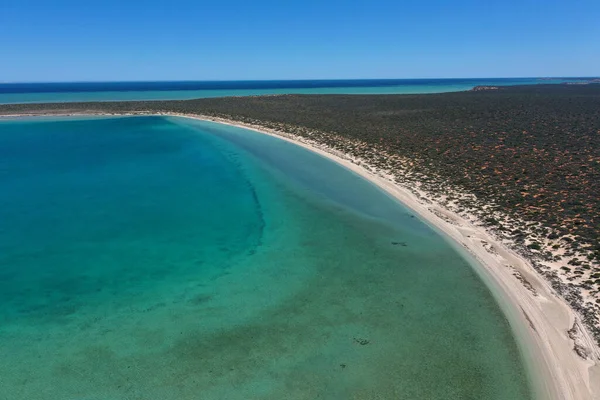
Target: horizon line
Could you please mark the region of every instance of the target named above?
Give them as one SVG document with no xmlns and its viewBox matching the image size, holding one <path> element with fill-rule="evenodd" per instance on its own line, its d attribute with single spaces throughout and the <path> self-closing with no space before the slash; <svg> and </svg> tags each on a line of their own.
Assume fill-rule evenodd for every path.
<svg viewBox="0 0 600 400">
<path fill-rule="evenodd" d="M 443 77 L 429 78 L 425 77 L 417 78 L 318 78 L 312 79 L 308 78 L 296 79 L 223 79 L 201 80 L 192 79 L 172 80 L 86 80 L 64 81 L 59 80 L 55 81 L 0 81 L 0 84 L 58 84 L 81 83 L 172 83 L 195 82 L 209 83 L 210 82 L 293 82 L 326 81 L 397 81 L 404 80 L 408 81 L 413 80 L 446 80 L 469 79 L 477 80 L 484 79 L 598 79 L 600 76 L 506 76 L 504 77 Z"/>
</svg>

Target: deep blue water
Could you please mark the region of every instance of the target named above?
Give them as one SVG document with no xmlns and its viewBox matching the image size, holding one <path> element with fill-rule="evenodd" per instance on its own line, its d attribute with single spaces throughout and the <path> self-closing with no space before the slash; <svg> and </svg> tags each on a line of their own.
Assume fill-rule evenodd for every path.
<svg viewBox="0 0 600 400">
<path fill-rule="evenodd" d="M 444 239 L 377 187 L 333 162 L 283 140 L 239 128 L 179 118 L 131 117 L 111 118 L 23 120 L 0 121 L 0 400 L 70 400 L 319 399 L 444 399 L 527 400 L 531 398 L 527 373 L 509 324 L 491 294 L 470 265 Z"/>
<path fill-rule="evenodd" d="M 155 82 L 148 81 L 142 82 L 76 82 L 54 83 L 20 83 L 0 84 L 0 93 L 22 93 L 77 92 L 124 91 L 159 91 L 237 89 L 241 90 L 248 89 L 288 89 L 311 88 L 378 87 L 412 85 L 425 86 L 470 85 L 476 86 L 481 82 L 488 82 L 501 85 L 522 83 L 523 84 L 550 82 L 587 78 L 557 78 L 552 80 L 533 78 L 471 78 L 467 79 L 368 79 L 346 80 L 276 80 L 254 81 L 177 81 Z"/>
<path fill-rule="evenodd" d="M 0 83 L 0 103 L 60 102 L 75 101 L 146 100 L 171 99 L 187 99 L 211 97 L 279 94 L 388 94 L 433 93 L 468 90 L 478 85 L 514 85 L 548 83 L 560 83 L 588 78 L 479 78 L 475 79 L 374 79 L 352 80 L 284 80 L 262 81 L 192 81 L 170 82 L 82 82 L 60 83 Z"/>
</svg>

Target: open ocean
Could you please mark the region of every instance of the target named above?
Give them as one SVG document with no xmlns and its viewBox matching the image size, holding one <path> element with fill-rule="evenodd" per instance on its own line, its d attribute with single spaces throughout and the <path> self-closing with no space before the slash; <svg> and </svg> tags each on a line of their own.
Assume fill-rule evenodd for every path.
<svg viewBox="0 0 600 400">
<path fill-rule="evenodd" d="M 436 93 L 471 90 L 474 86 L 487 85 L 501 86 L 577 82 L 588 78 L 480 78 L 476 79 L 385 79 L 345 80 L 308 80 L 238 81 L 195 81 L 173 82 L 89 82 L 67 83 L 0 83 L 0 104 L 17 103 L 139 100 L 178 100 L 215 97 L 284 94 L 403 94 Z"/>
<path fill-rule="evenodd" d="M 471 265 L 439 235 L 378 188 L 335 163 L 285 141 L 243 129 L 212 123 L 164 117 L 16 120 L 0 121 L 0 400 L 60 400 L 311 399 L 451 399 L 530 400 L 530 380 L 507 319 Z"/>
</svg>

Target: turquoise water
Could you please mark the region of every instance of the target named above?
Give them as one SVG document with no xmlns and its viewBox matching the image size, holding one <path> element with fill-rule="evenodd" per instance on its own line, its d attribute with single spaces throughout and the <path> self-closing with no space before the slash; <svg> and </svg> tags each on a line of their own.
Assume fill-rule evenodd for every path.
<svg viewBox="0 0 600 400">
<path fill-rule="evenodd" d="M 57 102 L 149 100 L 181 100 L 233 96 L 270 95 L 281 94 L 410 94 L 451 92 L 469 90 L 478 85 L 492 85 L 503 86 L 510 85 L 551 84 L 584 80 L 586 78 L 558 78 L 554 79 L 524 78 L 487 78 L 483 79 L 406 79 L 384 80 L 342 80 L 282 81 L 234 81 L 212 82 L 146 82 L 60 83 L 0 84 L 0 104 Z"/>
<path fill-rule="evenodd" d="M 174 118 L 140 117 L 73 120 L 13 120 L 0 123 L 0 399 L 158 399 L 530 399 L 529 383 L 509 325 L 491 295 L 466 260 L 410 212 L 368 182 L 324 158 L 276 138 L 218 124 Z"/>
</svg>

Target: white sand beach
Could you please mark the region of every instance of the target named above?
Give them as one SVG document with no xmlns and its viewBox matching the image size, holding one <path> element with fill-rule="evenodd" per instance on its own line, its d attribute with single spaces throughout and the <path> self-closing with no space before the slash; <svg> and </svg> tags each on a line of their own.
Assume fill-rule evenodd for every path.
<svg viewBox="0 0 600 400">
<path fill-rule="evenodd" d="M 366 169 L 359 161 L 332 150 L 282 132 L 224 119 L 191 115 L 167 114 L 177 116 L 222 123 L 275 136 L 294 143 L 330 159 L 377 185 L 416 213 L 424 220 L 474 257 L 481 268 L 478 272 L 490 287 L 507 315 L 518 338 L 529 368 L 532 372 L 536 394 L 541 399 L 571 400 L 600 399 L 600 349 L 581 323 L 578 315 L 551 287 L 548 282 L 535 271 L 528 261 L 499 242 L 482 227 L 474 225 L 471 221 L 435 203 L 424 202 L 409 189 L 398 184 L 373 168 Z M 584 360 L 574 349 L 576 344 L 587 349 L 591 355 Z"/>
</svg>

